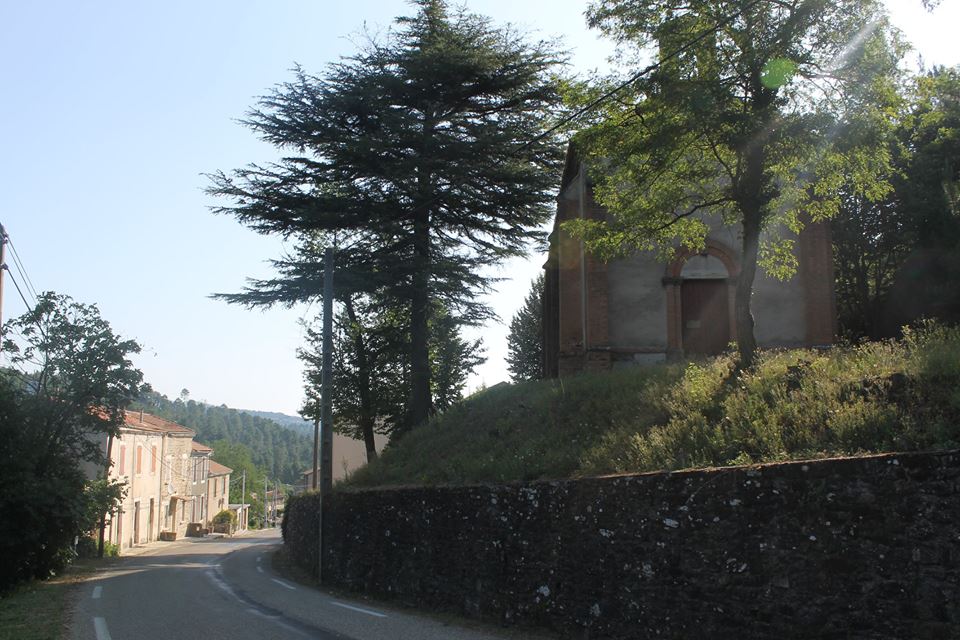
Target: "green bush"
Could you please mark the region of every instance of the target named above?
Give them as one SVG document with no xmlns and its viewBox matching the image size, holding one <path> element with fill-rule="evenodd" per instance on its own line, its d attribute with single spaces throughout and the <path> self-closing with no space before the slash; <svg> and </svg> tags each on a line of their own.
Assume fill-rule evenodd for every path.
<svg viewBox="0 0 960 640">
<path fill-rule="evenodd" d="M 211 521 L 215 524 L 227 524 L 236 525 L 237 521 L 237 516 L 235 512 L 230 510 L 222 510 L 215 515 Z"/>
</svg>

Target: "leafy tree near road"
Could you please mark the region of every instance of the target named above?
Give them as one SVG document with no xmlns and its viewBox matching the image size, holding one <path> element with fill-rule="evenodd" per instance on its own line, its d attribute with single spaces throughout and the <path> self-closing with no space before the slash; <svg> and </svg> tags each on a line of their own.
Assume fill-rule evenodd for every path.
<svg viewBox="0 0 960 640">
<path fill-rule="evenodd" d="M 541 273 L 531 284 L 531 288 L 522 306 L 511 320 L 508 338 L 508 354 L 506 359 L 512 379 L 516 382 L 541 379 L 543 375 L 543 311 L 544 277 Z"/>
<path fill-rule="evenodd" d="M 337 298 L 369 294 L 381 303 L 402 307 L 410 342 L 404 357 L 411 378 L 401 431 L 425 421 L 433 405 L 430 354 L 430 318 L 439 303 L 460 323 L 478 323 L 493 316 L 489 308 L 477 299 L 492 283 L 484 268 L 525 252 L 532 243 L 543 238 L 538 228 L 551 216 L 550 201 L 560 161 L 560 148 L 553 136 L 537 137 L 547 129 L 559 102 L 558 84 L 551 74 L 562 59 L 549 43 L 528 44 L 513 31 L 495 28 L 487 19 L 449 8 L 442 0 L 419 0 L 416 15 L 397 19 L 397 29 L 380 41 L 370 40 L 354 55 L 332 65 L 319 77 L 297 68 L 295 79 L 276 88 L 250 113 L 244 124 L 288 154 L 281 162 L 212 175 L 210 193 L 232 201 L 214 211 L 231 215 L 258 232 L 293 237 L 298 243 L 290 256 L 276 262 L 278 277 L 253 283 L 242 293 L 218 295 L 221 299 L 250 306 L 289 304 L 322 296 L 321 245 L 337 243 Z"/>
<path fill-rule="evenodd" d="M 597 200 L 611 212 L 612 221 L 576 221 L 568 226 L 601 255 L 618 255 L 638 250 L 656 250 L 668 257 L 677 243 L 693 248 L 702 247 L 708 228 L 704 217 L 710 215 L 741 228 L 741 269 L 734 299 L 740 366 L 751 366 L 756 348 L 750 297 L 758 263 L 776 276 L 787 277 L 795 270 L 791 239 L 778 230 L 800 231 L 806 222 L 828 219 L 839 211 L 841 185 L 852 195 L 878 201 L 889 192 L 890 150 L 870 136 L 878 125 L 894 117 L 889 108 L 900 47 L 876 0 L 691 0 L 680 8 L 668 1 L 599 0 L 588 9 L 589 24 L 626 47 L 659 46 L 661 67 L 629 84 L 616 100 L 607 100 L 597 121 L 577 139 L 594 169 Z M 601 90 L 593 87 L 580 97 L 592 98 Z"/>
<path fill-rule="evenodd" d="M 80 465 L 86 462 L 101 468 L 107 462 L 98 444 L 102 435 L 116 435 L 124 420 L 124 410 L 136 396 L 142 384 L 142 373 L 131 364 L 129 356 L 140 351 L 138 343 L 118 337 L 93 305 L 78 304 L 66 296 L 48 292 L 40 295 L 34 308 L 3 326 L 3 352 L 14 367 L 0 373 L 0 462 L 0 571 L 0 590 L 28 578 L 46 578 L 69 562 L 74 537 L 88 534 L 105 511 L 114 507 L 122 492 L 118 486 L 102 480 L 88 482 Z"/>
</svg>

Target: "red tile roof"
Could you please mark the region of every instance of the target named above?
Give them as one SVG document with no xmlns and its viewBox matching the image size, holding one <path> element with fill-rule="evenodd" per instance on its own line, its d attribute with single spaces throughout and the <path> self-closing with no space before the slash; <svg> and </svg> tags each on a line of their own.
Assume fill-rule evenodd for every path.
<svg viewBox="0 0 960 640">
<path fill-rule="evenodd" d="M 207 446 L 194 441 L 195 442 L 191 442 L 192 450 L 201 453 L 212 453 L 213 449 Z"/>
<path fill-rule="evenodd" d="M 165 433 L 195 436 L 195 431 L 173 422 L 143 412 L 126 410 L 126 414 L 125 425 L 131 428 L 158 433 Z"/>
<path fill-rule="evenodd" d="M 226 475 L 231 473 L 234 471 L 232 469 L 221 464 L 215 461 L 211 460 L 209 466 L 209 476 L 215 476 Z"/>
</svg>

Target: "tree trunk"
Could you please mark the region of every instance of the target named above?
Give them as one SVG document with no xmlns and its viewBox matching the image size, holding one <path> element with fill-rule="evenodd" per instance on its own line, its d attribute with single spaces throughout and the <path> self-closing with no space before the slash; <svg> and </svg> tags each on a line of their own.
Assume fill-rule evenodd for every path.
<svg viewBox="0 0 960 640">
<path fill-rule="evenodd" d="M 754 331 L 754 320 L 751 307 L 752 290 L 757 268 L 760 229 L 759 212 L 751 214 L 745 213 L 743 225 L 741 269 L 737 283 L 735 295 L 735 315 L 737 334 L 737 343 L 740 368 L 745 369 L 752 366 L 757 346 Z"/>
<path fill-rule="evenodd" d="M 374 436 L 374 429 L 376 418 L 376 413 L 373 404 L 371 385 L 371 370 L 364 338 L 363 331 L 358 329 L 354 334 L 354 347 L 357 358 L 357 367 L 359 371 L 358 388 L 361 414 L 359 420 L 359 425 L 364 441 L 368 463 L 377 458 L 376 446 Z M 352 299 L 348 296 L 345 301 L 345 309 L 350 322 L 356 327 L 360 327 L 356 313 L 352 303 Z"/>
<path fill-rule="evenodd" d="M 414 248 L 416 265 L 412 280 L 413 288 L 410 299 L 411 309 L 411 332 L 410 359 L 411 391 L 406 428 L 408 430 L 426 421 L 432 404 L 430 384 L 431 372 L 429 354 L 429 310 L 430 298 L 428 290 L 429 280 L 429 232 L 426 212 L 419 215 L 414 227 Z"/>
</svg>

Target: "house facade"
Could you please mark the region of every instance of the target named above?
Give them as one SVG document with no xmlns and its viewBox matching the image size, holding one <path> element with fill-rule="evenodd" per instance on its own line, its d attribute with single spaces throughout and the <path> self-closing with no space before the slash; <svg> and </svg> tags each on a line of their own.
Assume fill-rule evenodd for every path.
<svg viewBox="0 0 960 640">
<path fill-rule="evenodd" d="M 207 500 L 206 514 L 208 514 L 207 523 L 220 512 L 229 508 L 229 498 L 230 476 L 232 472 L 230 468 L 211 460 L 208 469 L 206 496 Z"/>
<path fill-rule="evenodd" d="M 229 469 L 212 461 L 213 449 L 192 441 L 196 432 L 176 423 L 139 411 L 127 411 L 124 424 L 115 438 L 103 438 L 101 446 L 108 460 L 108 479 L 125 484 L 126 493 L 117 511 L 106 521 L 105 540 L 118 545 L 121 552 L 135 546 L 163 539 L 179 538 L 186 535 L 189 523 L 194 523 L 196 528 L 208 528 L 212 514 L 208 488 L 211 484 L 210 472 L 214 466 L 227 472 L 217 477 L 222 486 L 229 486 Z M 90 478 L 98 476 L 98 469 L 90 467 L 86 470 Z M 225 505 L 228 499 L 224 495 L 221 501 Z"/>
<path fill-rule="evenodd" d="M 582 242 L 566 233 L 561 224 L 576 218 L 605 220 L 607 212 L 595 202 L 586 169 L 572 153 L 568 153 L 545 273 L 544 314 L 544 371 L 549 378 L 585 371 L 600 371 L 627 364 L 648 363 L 675 358 L 719 353 L 737 338 L 734 317 L 734 295 L 741 262 L 739 228 L 713 221 L 703 252 L 679 251 L 669 265 L 644 252 L 606 263 L 586 252 Z M 757 341 L 760 347 L 809 347 L 833 344 L 836 329 L 831 238 L 828 223 L 808 224 L 799 235 L 792 234 L 798 270 L 792 279 L 782 282 L 758 270 L 753 289 L 752 307 Z"/>
</svg>

